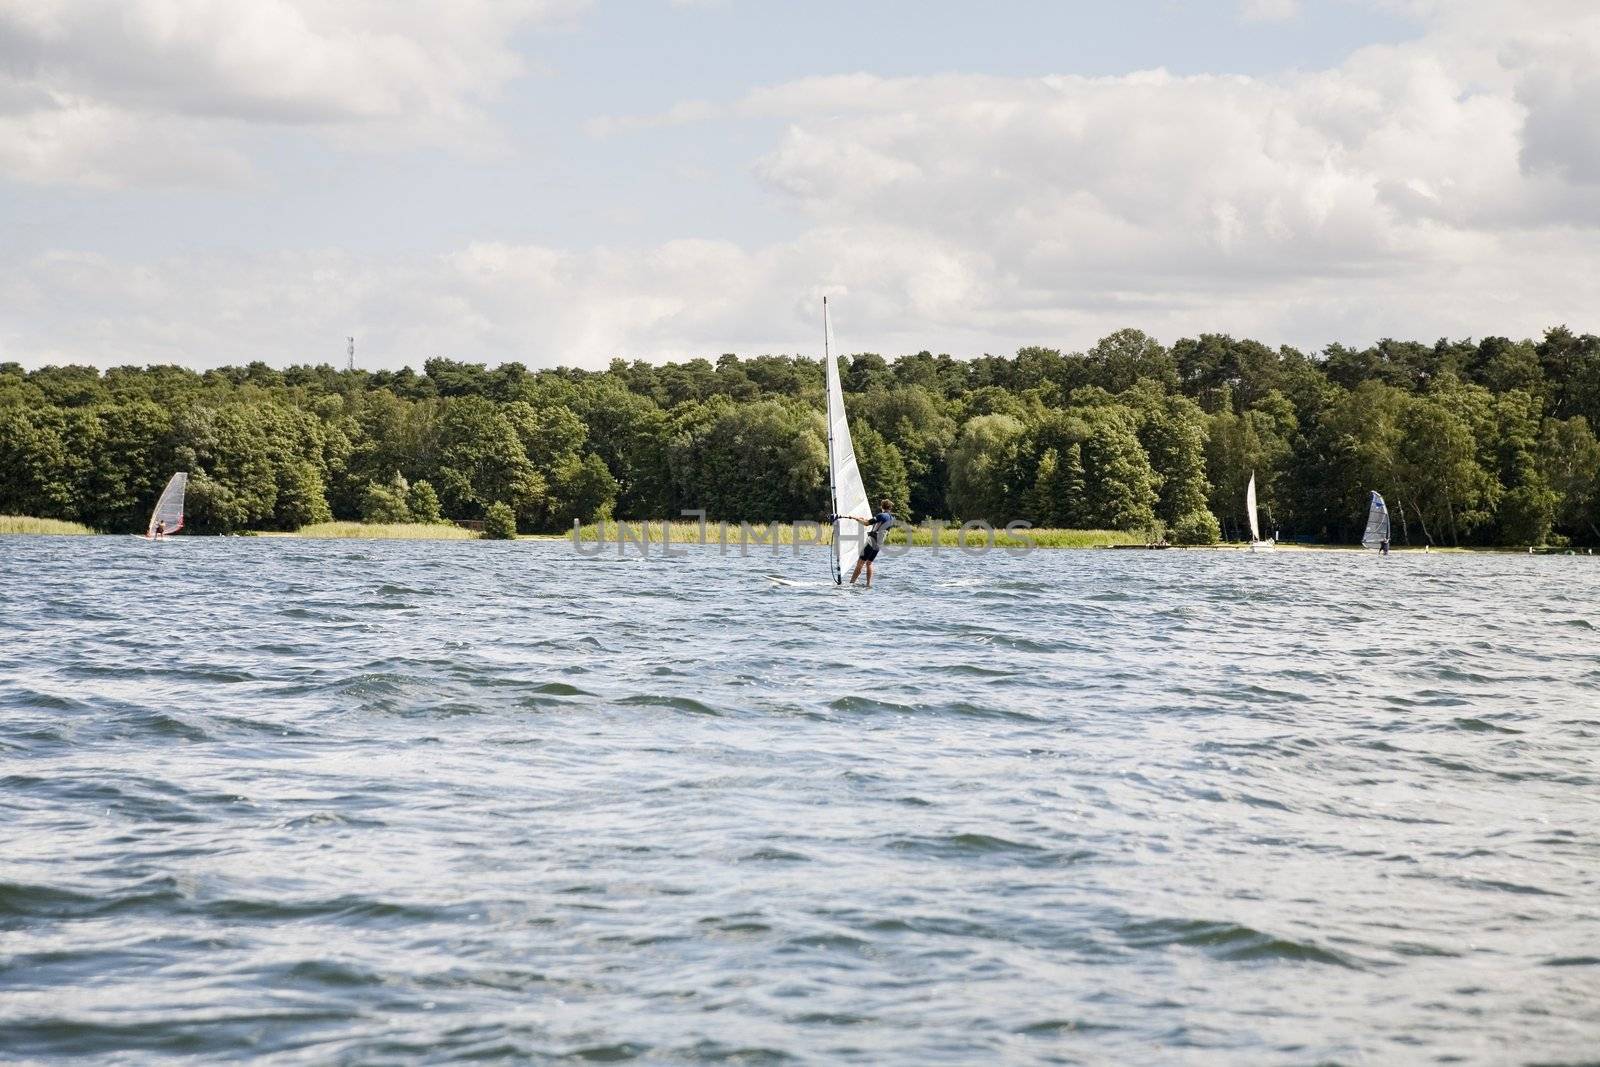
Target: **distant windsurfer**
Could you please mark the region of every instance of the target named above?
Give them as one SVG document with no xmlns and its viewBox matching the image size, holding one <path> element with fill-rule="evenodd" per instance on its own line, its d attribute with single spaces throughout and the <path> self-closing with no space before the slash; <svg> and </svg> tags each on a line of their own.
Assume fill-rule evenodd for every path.
<svg viewBox="0 0 1600 1067">
<path fill-rule="evenodd" d="M 1389 554 L 1390 548 L 1389 540 L 1385 538 L 1380 541 L 1379 550 L 1381 555 L 1385 555 Z"/>
<path fill-rule="evenodd" d="M 866 527 L 865 542 L 851 577 L 851 584 L 854 586 L 864 567 L 866 572 L 866 588 L 871 589 L 873 574 L 873 563 L 882 547 L 889 531 L 894 525 L 896 520 L 892 510 L 892 502 L 885 498 L 880 500 L 880 512 L 870 518 L 858 516 L 841 516 L 853 520 Z"/>
<path fill-rule="evenodd" d="M 158 520 L 155 525 L 153 535 L 153 539 L 164 539 L 165 535 L 165 525 L 164 520 Z"/>
</svg>

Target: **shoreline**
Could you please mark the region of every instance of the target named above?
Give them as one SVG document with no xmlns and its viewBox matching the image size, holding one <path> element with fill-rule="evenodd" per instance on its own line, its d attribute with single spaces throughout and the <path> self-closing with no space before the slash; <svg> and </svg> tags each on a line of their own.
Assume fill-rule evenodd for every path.
<svg viewBox="0 0 1600 1067">
<path fill-rule="evenodd" d="M 788 523 L 726 524 L 650 521 L 627 522 L 625 535 L 614 521 L 606 522 L 604 530 L 592 523 L 579 528 L 578 537 L 581 544 L 639 550 L 645 545 L 758 550 L 780 546 L 795 549 L 827 547 L 814 526 Z M 1150 545 L 1131 532 L 1040 528 L 1017 532 L 1027 538 L 999 530 L 962 532 L 959 527 L 941 526 L 937 547 L 930 526 L 898 527 L 888 538 L 890 548 L 968 550 L 1099 549 L 1131 552 L 1156 551 L 1251 552 L 1248 542 L 1223 542 L 1212 545 Z M 198 536 L 284 538 L 315 540 L 388 540 L 481 541 L 478 531 L 454 524 L 368 524 L 338 521 L 287 531 L 243 531 L 226 535 L 177 534 L 173 537 Z M 1555 546 L 1433 546 L 1392 545 L 1391 555 L 1489 554 L 1593 556 L 1594 548 Z M 76 523 L 20 516 L 0 516 L 0 536 L 139 536 L 104 533 Z M 1291 553 L 1372 553 L 1360 545 L 1279 542 L 1272 551 Z M 518 534 L 517 540 L 540 542 L 572 541 L 574 532 Z"/>
</svg>

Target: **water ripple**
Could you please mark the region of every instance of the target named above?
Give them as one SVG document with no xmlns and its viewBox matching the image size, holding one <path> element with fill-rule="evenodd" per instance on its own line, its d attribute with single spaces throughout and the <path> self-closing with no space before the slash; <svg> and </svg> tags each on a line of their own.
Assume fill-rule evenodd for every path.
<svg viewBox="0 0 1600 1067">
<path fill-rule="evenodd" d="M 0 1055 L 128 1062 L 253 1058 L 312 1063 L 499 1061 L 772 1063 L 1589 1061 L 1600 1040 L 1594 1005 L 1600 841 L 1595 807 L 1600 576 L 1591 557 L 1041 552 L 1026 557 L 917 553 L 887 562 L 872 594 L 829 587 L 821 554 L 580 560 L 565 543 L 328 543 L 265 539 L 178 539 L 158 550 L 128 538 L 0 538 L 0 817 L 8 828 L 0 884 Z"/>
</svg>

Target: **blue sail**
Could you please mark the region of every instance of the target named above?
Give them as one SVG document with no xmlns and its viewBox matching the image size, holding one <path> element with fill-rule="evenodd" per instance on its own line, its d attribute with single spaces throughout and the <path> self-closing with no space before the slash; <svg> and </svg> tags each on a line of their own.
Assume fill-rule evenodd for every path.
<svg viewBox="0 0 1600 1067">
<path fill-rule="evenodd" d="M 1383 498 L 1377 491 L 1372 491 L 1368 518 L 1362 541 L 1363 548 L 1378 549 L 1382 542 L 1390 540 L 1391 527 L 1389 513 Z"/>
</svg>

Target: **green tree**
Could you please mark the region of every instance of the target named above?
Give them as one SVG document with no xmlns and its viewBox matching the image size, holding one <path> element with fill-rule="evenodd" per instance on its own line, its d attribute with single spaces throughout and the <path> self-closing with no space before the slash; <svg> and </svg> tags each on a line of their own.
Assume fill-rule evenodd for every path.
<svg viewBox="0 0 1600 1067">
<path fill-rule="evenodd" d="M 1557 326 L 1535 340 L 1382 340 L 1362 348 L 1331 346 L 1315 355 L 1215 334 L 1180 340 L 1169 350 L 1138 330 L 1118 331 L 1082 354 L 1038 346 L 963 361 L 925 351 L 888 361 L 869 353 L 852 357 L 845 372 L 847 404 L 865 482 L 911 517 L 1018 517 L 1049 525 L 1168 526 L 1174 538 L 1205 540 L 1214 519 L 1239 535 L 1245 482 L 1253 471 L 1269 525 L 1349 543 L 1360 533 L 1369 488 L 1386 494 L 1401 542 L 1427 539 L 1468 544 L 1598 541 L 1594 428 L 1600 421 L 1600 338 Z M 707 506 L 717 518 L 792 519 L 826 511 L 822 369 L 815 358 L 725 355 L 663 366 L 617 360 L 604 372 L 435 359 L 417 371 L 341 371 L 325 364 L 227 366 L 200 373 L 172 366 L 0 368 L 0 509 L 85 522 L 105 530 L 139 530 L 172 471 L 191 473 L 189 530 L 207 532 L 295 527 L 327 517 L 369 514 L 482 517 L 493 502 L 507 503 L 522 530 L 550 529 L 575 516 L 674 517 L 682 507 Z M 390 483 L 397 473 L 413 488 L 398 499 Z"/>
<path fill-rule="evenodd" d="M 1258 404 L 1237 415 L 1233 413 L 1231 400 L 1225 395 L 1218 411 L 1209 420 L 1207 443 L 1207 478 L 1211 486 L 1209 509 L 1221 518 L 1222 528 L 1236 538 L 1245 535 L 1244 501 L 1247 484 L 1253 475 L 1256 480 L 1258 505 L 1268 526 L 1278 528 L 1278 514 L 1287 495 L 1280 487 L 1288 468 L 1299 423 L 1293 405 L 1282 393 L 1268 392 Z"/>
<path fill-rule="evenodd" d="M 1424 537 L 1430 542 L 1458 544 L 1489 520 L 1495 482 L 1491 474 L 1482 465 L 1469 421 L 1434 397 L 1409 397 L 1401 410 L 1394 477 L 1401 496 L 1410 503 L 1421 524 Z"/>
<path fill-rule="evenodd" d="M 209 533 L 229 533 L 248 528 L 250 524 L 257 516 L 229 485 L 211 478 L 203 471 L 190 472 L 186 492 L 186 525 L 192 532 Z"/>
<path fill-rule="evenodd" d="M 1398 470 L 1402 415 L 1410 398 L 1403 391 L 1377 381 L 1368 381 L 1353 391 L 1336 390 L 1336 398 L 1323 409 L 1301 449 L 1301 462 L 1295 470 L 1302 483 L 1297 511 L 1311 519 L 1308 524 L 1341 543 L 1358 541 L 1364 527 L 1370 490 L 1384 493 L 1401 543 L 1412 543 L 1410 527 L 1415 502 L 1407 498 L 1408 488 L 1401 485 Z"/>
<path fill-rule="evenodd" d="M 1514 390 L 1495 397 L 1493 401 L 1496 425 L 1500 484 L 1503 488 L 1496 516 L 1499 529 L 1496 539 L 1499 543 L 1542 545 L 1547 541 L 1553 525 L 1559 498 L 1547 479 L 1540 453 L 1540 403 L 1528 393 Z"/>
<path fill-rule="evenodd" d="M 1600 418 L 1600 337 L 1591 334 L 1577 335 L 1564 325 L 1547 330 L 1535 349 L 1546 385 L 1547 413 L 1557 419 L 1583 414 L 1593 427 Z"/>
<path fill-rule="evenodd" d="M 275 520 L 279 528 L 292 530 L 300 527 L 330 521 L 332 515 L 326 496 L 320 471 L 313 462 L 297 458 L 289 461 L 278 469 L 278 491 L 275 509 Z"/>
<path fill-rule="evenodd" d="M 1248 407 L 1262 399 L 1267 393 L 1284 388 L 1286 378 L 1283 355 L 1253 340 L 1237 341 L 1228 335 L 1204 334 L 1196 339 L 1184 338 L 1173 345 L 1171 352 L 1177 376 L 1185 393 L 1201 402 L 1208 411 L 1215 411 L 1225 396 L 1232 402 Z"/>
<path fill-rule="evenodd" d="M 75 490 L 81 520 L 98 529 L 121 532 L 143 531 L 151 508 L 173 469 L 170 445 L 171 419 L 167 411 L 146 399 L 133 398 L 111 403 L 97 403 L 78 412 L 82 421 L 76 442 L 67 442 L 69 448 L 81 451 L 82 464 L 77 468 L 81 479 Z"/>
<path fill-rule="evenodd" d="M 397 470 L 386 483 L 370 482 L 363 497 L 361 508 L 362 522 L 378 524 L 407 523 L 413 521 L 408 502 L 410 487 L 405 479 Z"/>
<path fill-rule="evenodd" d="M 497 501 L 489 505 L 485 511 L 483 538 L 494 540 L 511 540 L 517 538 L 517 526 L 515 512 L 507 503 Z"/>
<path fill-rule="evenodd" d="M 950 482 L 948 498 L 957 518 L 965 520 L 982 519 L 1000 527 L 1017 517 L 1015 486 L 1011 484 L 1024 431 L 1023 422 L 1010 415 L 992 414 L 972 417 L 962 427 L 950 456 Z"/>
<path fill-rule="evenodd" d="M 552 473 L 546 528 L 569 529 L 574 521 L 587 522 L 610 516 L 616 501 L 618 484 L 605 464 L 596 456 L 591 454 L 580 458 L 574 455 L 564 458 Z"/>
<path fill-rule="evenodd" d="M 1557 496 L 1555 523 L 1565 536 L 1600 542 L 1600 457 L 1600 443 L 1583 416 L 1574 416 L 1565 420 L 1548 419 L 1544 425 L 1540 448 L 1540 461 L 1544 476 Z"/>
<path fill-rule="evenodd" d="M 1206 471 L 1206 451 L 1208 442 L 1207 417 L 1199 405 L 1185 397 L 1166 394 L 1151 379 L 1144 379 L 1117 398 L 1136 414 L 1139 442 L 1147 454 L 1159 495 L 1155 508 L 1156 517 L 1169 525 L 1179 518 L 1207 508 L 1211 488 Z"/>
<path fill-rule="evenodd" d="M 1118 530 L 1146 530 L 1156 526 L 1155 507 L 1158 501 L 1155 473 L 1134 431 L 1135 417 L 1127 408 L 1088 409 L 1086 421 L 1090 432 L 1082 443 L 1085 490 L 1085 499 L 1080 518 L 1088 527 Z"/>
<path fill-rule="evenodd" d="M 1546 385 L 1537 350 L 1530 341 L 1515 342 L 1503 337 L 1488 337 L 1479 343 L 1468 361 L 1468 371 L 1474 381 L 1497 394 L 1515 389 L 1543 398 L 1546 393 Z"/>
<path fill-rule="evenodd" d="M 1212 545 L 1220 542 L 1221 530 L 1217 519 L 1209 510 L 1198 509 L 1179 518 L 1170 528 L 1169 537 L 1173 543 L 1187 546 Z"/>
<path fill-rule="evenodd" d="M 590 446 L 617 481 L 615 515 L 632 520 L 672 515 L 672 476 L 669 461 L 670 438 L 667 414 L 650 397 L 637 395 L 618 385 L 602 382 L 583 392 L 580 413 L 587 426 Z"/>
<path fill-rule="evenodd" d="M 507 503 L 522 524 L 535 524 L 542 519 L 549 487 L 529 459 L 522 440 L 511 420 L 492 402 L 477 396 L 447 401 L 439 419 L 437 442 L 437 463 L 433 480 L 444 508 L 456 517 L 473 518 L 485 515 L 488 505 L 496 502 Z"/>
<path fill-rule="evenodd" d="M 909 494 L 907 514 L 913 517 L 948 517 L 951 513 L 946 494 L 949 477 L 947 456 L 957 434 L 958 424 L 949 411 L 950 405 L 929 388 L 917 385 L 906 385 L 858 396 L 847 396 L 846 401 L 852 427 L 870 426 L 895 447 L 904 465 Z M 930 371 L 937 372 L 938 364 L 931 364 Z"/>
<path fill-rule="evenodd" d="M 862 422 L 854 426 L 852 433 L 862 479 L 870 500 L 875 509 L 879 500 L 886 498 L 892 501 L 896 515 L 907 515 L 910 507 L 910 487 L 905 463 L 898 448 L 886 440 L 870 423 Z"/>
<path fill-rule="evenodd" d="M 1048 528 L 1070 528 L 1083 526 L 1089 509 L 1082 443 L 1089 435 L 1088 425 L 1081 417 L 1065 413 L 1055 413 L 1033 428 L 1030 441 L 1018 451 L 1017 474 L 1020 482 L 1027 485 L 1029 470 L 1033 471 L 1031 484 L 1024 495 L 1024 517 L 1037 526 Z"/>
<path fill-rule="evenodd" d="M 79 486 L 82 480 L 81 470 L 69 453 L 65 432 L 65 412 L 52 405 L 32 410 L 16 409 L 0 414 L 0 512 L 4 512 L 75 521 L 79 518 Z"/>
<path fill-rule="evenodd" d="M 438 497 L 431 483 L 425 480 L 419 480 L 410 484 L 405 503 L 412 522 L 427 524 L 438 524 L 444 521 L 441 512 Z"/>
<path fill-rule="evenodd" d="M 825 514 L 828 509 L 826 431 L 820 411 L 773 400 L 738 405 L 719 397 L 713 404 L 687 406 L 676 412 L 676 431 L 670 457 L 682 507 L 705 509 L 712 520 L 782 521 Z"/>
<path fill-rule="evenodd" d="M 262 414 L 255 407 L 232 403 L 219 408 L 197 407 L 183 412 L 175 422 L 174 435 L 182 444 L 175 449 L 177 466 L 190 472 L 189 498 L 199 497 L 191 527 L 199 533 L 223 533 L 270 526 L 278 500 L 277 474 Z"/>
<path fill-rule="evenodd" d="M 1129 388 L 1141 379 L 1150 379 L 1169 389 L 1176 387 L 1178 382 L 1177 367 L 1170 352 L 1149 336 L 1136 329 L 1122 329 L 1102 339 L 1086 354 L 1096 371 L 1095 383 L 1111 393 L 1118 393 Z"/>
</svg>

